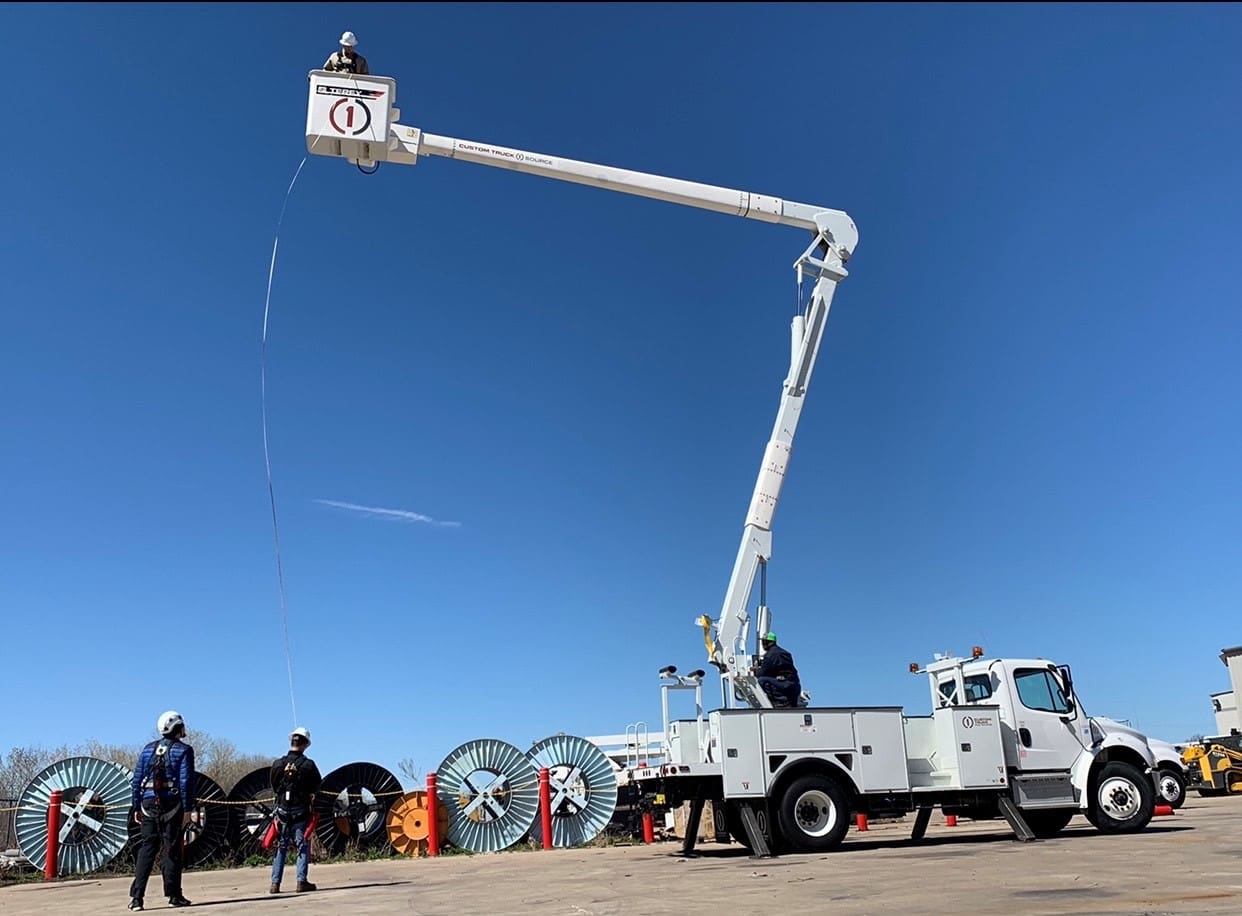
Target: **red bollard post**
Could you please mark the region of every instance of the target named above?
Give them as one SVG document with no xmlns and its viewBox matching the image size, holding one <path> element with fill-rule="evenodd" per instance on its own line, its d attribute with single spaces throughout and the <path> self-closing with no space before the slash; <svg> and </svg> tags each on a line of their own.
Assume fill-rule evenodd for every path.
<svg viewBox="0 0 1242 916">
<path fill-rule="evenodd" d="M 946 815 L 945 820 L 945 824 L 949 827 L 953 827 L 957 826 L 957 819 L 956 815 Z"/>
<path fill-rule="evenodd" d="M 856 816 L 856 824 L 858 832 L 864 832 L 868 831 L 868 819 L 866 814 L 858 813 Z"/>
<path fill-rule="evenodd" d="M 438 820 L 437 773 L 427 773 L 428 847 L 428 857 L 438 856 L 439 850 Z"/>
<path fill-rule="evenodd" d="M 553 848 L 553 836 L 550 801 L 550 774 L 548 768 L 541 768 L 539 772 L 539 801 L 542 824 L 542 843 L 545 850 Z"/>
<path fill-rule="evenodd" d="M 649 812 L 644 812 L 642 817 L 643 833 L 643 839 L 645 844 L 654 844 L 654 828 L 653 815 Z"/>
<path fill-rule="evenodd" d="M 58 872 L 58 863 L 60 818 L 63 794 L 61 790 L 53 790 L 50 797 L 47 815 L 47 852 L 45 864 L 45 880 L 56 880 Z"/>
</svg>

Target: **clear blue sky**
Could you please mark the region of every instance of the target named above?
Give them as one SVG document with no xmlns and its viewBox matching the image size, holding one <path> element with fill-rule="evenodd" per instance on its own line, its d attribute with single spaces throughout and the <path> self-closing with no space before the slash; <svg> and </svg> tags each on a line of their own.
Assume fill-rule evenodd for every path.
<svg viewBox="0 0 1242 916">
<path fill-rule="evenodd" d="M 7 103 L 3 285 L 0 580 L 7 693 L 0 745 L 140 741 L 166 706 L 247 751 L 278 754 L 291 723 L 260 426 L 259 339 L 269 256 L 280 203 L 304 151 L 306 77 L 352 28 L 374 72 L 397 78 L 403 122 L 439 133 L 731 186 L 849 210 L 862 240 L 836 301 L 776 520 L 769 594 L 776 627 L 818 704 L 927 704 L 925 683 L 905 669 L 944 650 L 1042 656 L 1073 664 L 1084 705 L 1173 740 L 1214 728 L 1207 694 L 1229 686 L 1217 650 L 1242 642 L 1239 244 L 1242 240 L 1242 14 L 1236 6 L 392 5 L 107 5 L 9 6 L 4 23 L 29 61 Z M 272 303 L 268 406 L 299 712 L 325 770 L 355 759 L 434 767 L 462 740 L 496 736 L 524 747 L 550 733 L 614 734 L 640 718 L 658 728 L 657 668 L 705 664 L 695 615 L 718 612 L 786 368 L 800 232 L 438 158 L 365 176 L 340 160 L 309 160 L 287 208 Z M 420 513 L 458 526 L 387 520 L 321 501 Z"/>
</svg>

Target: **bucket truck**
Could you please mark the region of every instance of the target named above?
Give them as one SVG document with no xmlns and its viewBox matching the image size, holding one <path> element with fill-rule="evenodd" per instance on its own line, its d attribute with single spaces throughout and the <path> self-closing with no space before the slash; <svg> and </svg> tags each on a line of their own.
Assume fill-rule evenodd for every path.
<svg viewBox="0 0 1242 916">
<path fill-rule="evenodd" d="M 752 673 L 758 650 L 750 650 L 750 598 L 757 574 L 761 585 L 756 636 L 767 630 L 770 617 L 763 592 L 772 546 L 772 526 L 801 412 L 835 293 L 860 238 L 853 220 L 841 210 L 485 143 L 440 136 L 401 123 L 393 78 L 311 71 L 306 127 L 308 152 L 345 159 L 365 170 L 383 162 L 413 166 L 425 157 L 441 157 L 555 179 L 795 228 L 811 234 L 809 243 L 792 265 L 799 279 L 813 282 L 809 303 L 792 317 L 790 363 L 719 616 L 698 618 L 710 663 L 720 673 L 724 707 L 702 716 L 702 670 L 679 676 L 672 665 L 663 669 L 665 758 L 656 766 L 635 766 L 628 775 L 655 805 L 692 804 L 686 850 L 692 848 L 703 804 L 710 799 L 732 835 L 761 856 L 782 849 L 819 852 L 841 843 L 853 814 L 915 814 L 914 835 L 921 838 L 933 808 L 979 818 L 1004 817 L 1023 840 L 1054 835 L 1080 811 L 1102 832 L 1141 831 L 1154 811 L 1153 753 L 1140 736 L 1105 732 L 1087 718 L 1074 694 L 1069 668 L 1031 659 L 940 658 L 920 671 L 931 679 L 931 715 L 909 715 L 896 707 L 811 707 L 805 694 L 794 707 L 777 708 Z M 695 720 L 669 720 L 667 690 L 694 689 L 699 713 Z"/>
</svg>

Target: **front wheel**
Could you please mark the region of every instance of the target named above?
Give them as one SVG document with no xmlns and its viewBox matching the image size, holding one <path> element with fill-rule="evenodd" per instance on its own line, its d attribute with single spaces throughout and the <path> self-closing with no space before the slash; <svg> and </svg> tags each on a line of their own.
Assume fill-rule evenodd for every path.
<svg viewBox="0 0 1242 916">
<path fill-rule="evenodd" d="M 820 774 L 810 774 L 795 779 L 784 792 L 780 801 L 779 822 L 783 838 L 793 850 L 801 852 L 823 852 L 839 846 L 849 829 L 849 802 L 847 794 L 836 781 Z"/>
<path fill-rule="evenodd" d="M 1066 827 L 1077 812 L 1077 809 L 1041 809 L 1022 812 L 1023 816 L 1035 836 L 1042 839 L 1048 839 L 1054 837 Z"/>
<path fill-rule="evenodd" d="M 1186 784 L 1183 775 L 1178 771 L 1172 768 L 1161 769 L 1159 776 L 1159 802 L 1170 806 L 1174 809 L 1180 808 L 1184 803 L 1186 792 Z"/>
<path fill-rule="evenodd" d="M 1095 781 L 1088 813 L 1089 820 L 1103 833 L 1135 833 L 1145 828 L 1153 815 L 1155 800 L 1155 790 L 1150 780 L 1143 775 L 1137 767 L 1123 761 L 1113 761 L 1104 765 Z"/>
</svg>

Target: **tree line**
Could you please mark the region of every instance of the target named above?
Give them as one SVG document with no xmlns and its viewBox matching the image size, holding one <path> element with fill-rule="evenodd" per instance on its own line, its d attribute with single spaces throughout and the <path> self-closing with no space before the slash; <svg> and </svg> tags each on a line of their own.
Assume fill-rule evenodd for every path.
<svg viewBox="0 0 1242 916">
<path fill-rule="evenodd" d="M 52 763 L 71 757 L 86 756 L 114 762 L 132 770 L 145 742 L 131 745 L 108 745 L 93 739 L 78 745 L 63 745 L 50 749 L 38 746 L 14 747 L 7 754 L 0 754 L 0 798 L 17 799 L 37 774 Z M 218 783 L 226 794 L 245 776 L 257 769 L 271 766 L 274 756 L 240 752 L 232 742 L 196 730 L 190 743 L 195 747 L 195 769 Z"/>
</svg>

